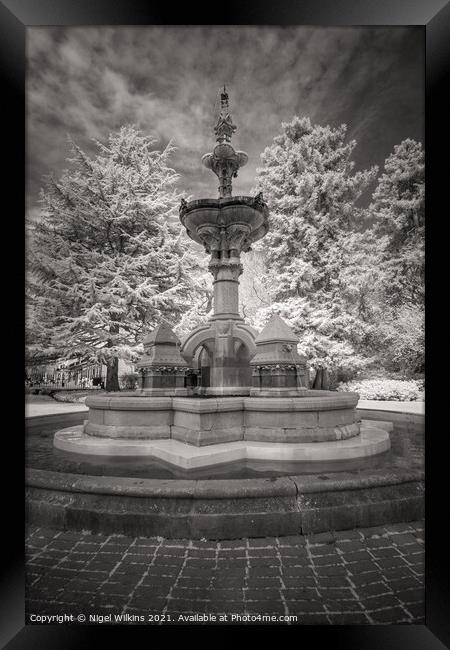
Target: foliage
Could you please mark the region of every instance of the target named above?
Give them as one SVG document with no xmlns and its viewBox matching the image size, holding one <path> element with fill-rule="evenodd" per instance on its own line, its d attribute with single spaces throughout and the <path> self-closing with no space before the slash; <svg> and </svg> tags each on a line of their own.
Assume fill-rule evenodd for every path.
<svg viewBox="0 0 450 650">
<path fill-rule="evenodd" d="M 312 125 L 309 119 L 295 117 L 290 124 L 282 123 L 282 132 L 262 154 L 262 167 L 258 170 L 256 191 L 262 191 L 271 212 L 271 228 L 260 247 L 265 253 L 266 274 L 276 278 L 277 282 L 270 297 L 271 307 L 261 306 L 254 319 L 255 325 L 263 325 L 274 310 L 290 323 L 300 338 L 302 349 L 307 355 L 311 366 L 350 376 L 367 362 L 366 356 L 360 352 L 365 338 L 370 335 L 372 325 L 363 319 L 357 310 L 350 309 L 345 290 L 354 277 L 343 276 L 342 269 L 349 268 L 354 248 L 352 236 L 363 221 L 363 212 L 357 201 L 375 178 L 377 169 L 355 171 L 351 156 L 356 145 L 355 141 L 346 142 L 346 124 L 335 128 Z M 353 275 L 359 273 L 355 265 Z"/>
<path fill-rule="evenodd" d="M 57 401 L 68 403 L 84 403 L 87 396 L 92 395 L 95 391 L 95 395 L 97 395 L 97 391 L 103 393 L 100 389 L 96 389 L 96 391 L 92 390 L 86 391 L 81 390 L 59 391 L 55 391 L 51 396 Z"/>
<path fill-rule="evenodd" d="M 177 221 L 177 211 L 181 196 L 173 187 L 178 176 L 168 163 L 174 148 L 170 143 L 161 151 L 156 148 L 156 140 L 130 125 L 110 135 L 107 144 L 97 143 L 98 154 L 92 158 L 88 157 L 76 143 L 72 142 L 71 168 L 63 172 L 59 180 L 49 179 L 41 193 L 41 212 L 39 220 L 29 226 L 29 277 L 34 333 L 30 345 L 40 347 L 46 340 L 62 357 L 78 356 L 85 360 L 104 362 L 116 377 L 108 389 L 118 389 L 117 374 L 118 358 L 135 362 L 142 350 L 140 342 L 145 330 L 153 328 L 163 316 L 172 324 L 201 299 L 206 289 L 196 279 L 200 264 L 187 237 L 182 232 Z"/>
<path fill-rule="evenodd" d="M 375 253 L 375 263 L 379 270 L 372 284 L 374 296 L 372 301 L 378 308 L 377 327 L 381 363 L 387 370 L 405 372 L 411 374 L 424 372 L 424 219 L 425 215 L 424 164 L 424 154 L 421 144 L 408 138 L 395 147 L 393 152 L 385 161 L 384 172 L 381 176 L 369 207 L 369 215 L 373 222 L 365 238 L 365 251 L 370 246 Z"/>
<path fill-rule="evenodd" d="M 424 392 L 423 381 L 419 380 L 370 379 L 364 379 L 366 380 L 354 381 L 340 384 L 337 388 L 338 391 L 346 391 L 359 393 L 361 399 L 374 400 L 409 401 L 418 401 L 424 399 Z"/>
<path fill-rule="evenodd" d="M 137 373 L 125 373 L 120 376 L 120 380 L 122 387 L 128 390 L 132 390 L 136 389 L 138 384 L 139 374 Z"/>
</svg>

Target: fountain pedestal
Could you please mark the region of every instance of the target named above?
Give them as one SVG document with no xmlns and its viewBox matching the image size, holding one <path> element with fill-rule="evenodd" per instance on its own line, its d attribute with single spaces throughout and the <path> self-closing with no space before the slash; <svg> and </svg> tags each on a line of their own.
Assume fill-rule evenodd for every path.
<svg viewBox="0 0 450 650">
<path fill-rule="evenodd" d="M 237 196 L 214 199 L 197 200 L 181 204 L 180 219 L 190 238 L 203 245 L 210 258 L 209 269 L 214 279 L 213 315 L 206 327 L 202 325 L 193 330 L 183 341 L 180 351 L 189 365 L 202 371 L 201 384 L 198 393 L 208 395 L 249 395 L 251 383 L 250 359 L 256 351 L 254 343 L 257 332 L 245 323 L 239 313 L 239 277 L 242 272 L 241 253 L 249 250 L 252 243 L 263 237 L 268 229 L 268 208 L 260 197 Z"/>
</svg>

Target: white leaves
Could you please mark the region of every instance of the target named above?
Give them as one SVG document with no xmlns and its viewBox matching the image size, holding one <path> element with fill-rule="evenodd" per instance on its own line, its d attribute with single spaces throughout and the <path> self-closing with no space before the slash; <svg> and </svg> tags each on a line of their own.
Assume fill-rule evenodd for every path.
<svg viewBox="0 0 450 650">
<path fill-rule="evenodd" d="M 72 143 L 72 169 L 65 171 L 57 182 L 50 180 L 42 193 L 42 210 L 39 222 L 32 227 L 29 250 L 30 290 L 35 322 L 40 332 L 51 333 L 52 344 L 65 354 L 100 355 L 105 359 L 115 355 L 128 359 L 139 346 L 139 339 L 145 327 L 154 326 L 161 317 L 169 313 L 172 318 L 185 312 L 203 295 L 204 290 L 192 276 L 191 270 L 202 268 L 188 240 L 180 236 L 180 225 L 176 226 L 178 207 L 181 196 L 172 186 L 178 174 L 168 165 L 174 147 L 170 141 L 161 152 L 154 137 L 145 135 L 133 126 L 126 126 L 110 136 L 107 145 L 98 143 L 99 155 L 89 159 L 77 144 Z"/>
</svg>

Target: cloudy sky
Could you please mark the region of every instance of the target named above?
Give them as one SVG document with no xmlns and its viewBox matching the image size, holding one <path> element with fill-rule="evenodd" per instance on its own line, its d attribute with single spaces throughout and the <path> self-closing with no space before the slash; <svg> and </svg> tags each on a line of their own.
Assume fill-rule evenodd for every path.
<svg viewBox="0 0 450 650">
<path fill-rule="evenodd" d="M 217 196 L 217 178 L 200 164 L 201 156 L 212 149 L 214 142 L 212 129 L 215 121 L 219 88 L 225 83 L 229 89 L 233 118 L 239 128 L 233 139 L 234 146 L 249 153 L 249 161 L 233 185 L 235 194 L 248 194 L 252 188 L 260 154 L 278 132 L 282 121 L 290 121 L 294 115 L 309 116 L 314 123 L 336 125 L 346 122 L 349 136 L 358 142 L 354 157 L 358 168 L 381 164 L 395 145 L 408 136 L 423 142 L 424 122 L 424 40 L 422 28 L 238 27 L 183 27 L 49 27 L 28 29 L 27 122 L 27 202 L 30 213 L 35 213 L 43 175 L 51 173 L 57 177 L 65 167 L 68 153 L 67 133 L 91 154 L 95 149 L 91 139 L 106 140 L 109 133 L 126 123 L 132 123 L 157 136 L 162 147 L 172 138 L 177 149 L 172 162 L 180 177 L 179 186 L 193 198 Z"/>
</svg>

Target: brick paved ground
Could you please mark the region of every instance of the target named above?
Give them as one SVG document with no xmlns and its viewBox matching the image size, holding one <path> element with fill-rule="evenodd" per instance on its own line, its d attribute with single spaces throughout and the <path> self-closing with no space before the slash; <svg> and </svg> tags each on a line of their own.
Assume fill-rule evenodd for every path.
<svg viewBox="0 0 450 650">
<path fill-rule="evenodd" d="M 167 540 L 160 538 L 135 538 L 54 531 L 50 529 L 29 528 L 27 540 L 27 614 L 85 614 L 89 620 L 89 614 L 119 614 L 142 615 L 147 623 L 148 614 L 163 614 L 177 624 L 179 613 L 220 614 L 239 614 L 273 614 L 277 616 L 298 616 L 291 624 L 383 624 L 424 623 L 424 528 L 423 521 L 382 527 L 304 536 L 247 539 L 217 542 L 211 541 Z"/>
</svg>

